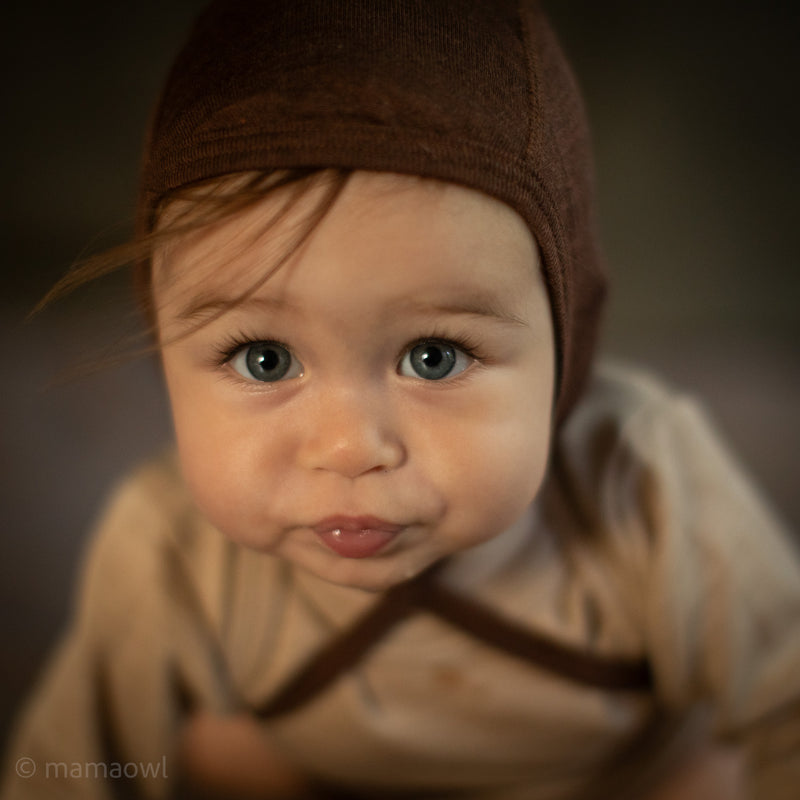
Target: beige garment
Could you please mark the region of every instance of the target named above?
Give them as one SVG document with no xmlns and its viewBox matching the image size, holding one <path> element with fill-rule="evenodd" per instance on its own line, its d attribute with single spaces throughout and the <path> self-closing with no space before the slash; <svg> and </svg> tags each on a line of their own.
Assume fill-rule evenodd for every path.
<svg viewBox="0 0 800 800">
<path fill-rule="evenodd" d="M 648 658 L 655 677 L 655 695 L 583 687 L 491 649 L 425 613 L 406 620 L 358 665 L 307 706 L 268 725 L 276 744 L 300 766 L 321 779 L 366 790 L 417 790 L 422 798 L 453 789 L 469 800 L 559 800 L 593 783 L 606 764 L 643 729 L 657 707 L 678 713 L 707 708 L 714 735 L 744 744 L 750 756 L 751 797 L 761 800 L 789 800 L 800 785 L 800 565 L 779 524 L 718 441 L 697 407 L 635 371 L 604 365 L 559 437 L 549 477 L 525 523 L 450 563 L 441 579 L 513 619 L 564 643 L 600 654 Z M 175 733 L 188 704 L 221 713 L 262 705 L 311 653 L 376 602 L 372 594 L 331 585 L 276 560 L 229 543 L 197 515 L 171 456 L 141 469 L 116 493 L 93 541 L 74 622 L 45 674 L 8 752 L 3 798 L 113 798 L 113 783 L 96 778 L 88 764 L 125 767 L 142 797 L 165 798 L 176 780 Z M 31 758 L 37 774 L 18 778 L 14 767 L 20 758 Z"/>
</svg>

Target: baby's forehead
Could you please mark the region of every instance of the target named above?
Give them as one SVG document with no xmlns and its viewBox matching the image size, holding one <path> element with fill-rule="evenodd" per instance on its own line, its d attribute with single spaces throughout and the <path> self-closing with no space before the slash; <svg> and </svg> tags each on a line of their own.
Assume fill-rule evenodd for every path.
<svg viewBox="0 0 800 800">
<path fill-rule="evenodd" d="M 201 187 L 193 195 L 180 196 L 165 206 L 158 225 L 166 235 L 154 258 L 155 280 L 170 282 L 191 275 L 191 282 L 213 283 L 252 278 L 252 272 L 268 270 L 323 238 L 326 243 L 351 247 L 354 257 L 369 248 L 376 261 L 372 280 L 379 281 L 386 276 L 380 265 L 389 258 L 388 249 L 402 250 L 409 258 L 430 260 L 432 270 L 440 251 L 451 251 L 467 260 L 471 249 L 486 250 L 485 257 L 492 257 L 492 248 L 518 248 L 529 254 L 532 267 L 538 266 L 537 248 L 528 226 L 512 208 L 486 194 L 451 183 L 392 173 L 357 172 L 343 175 L 321 172 L 302 180 L 265 191 L 254 199 L 240 194 L 243 183 L 252 177 L 238 175 Z M 208 222 L 215 215 L 222 218 Z"/>
<path fill-rule="evenodd" d="M 536 246 L 523 220 L 509 207 L 478 192 L 455 185 L 370 173 L 355 173 L 330 196 L 321 183 L 291 195 L 291 186 L 267 195 L 260 203 L 165 243 L 154 263 L 155 304 L 161 325 L 174 325 L 175 333 L 222 318 L 246 328 L 272 327 L 323 331 L 335 338 L 355 340 L 366 331 L 376 336 L 398 334 L 410 327 L 434 328 L 438 322 L 458 320 L 458 324 L 529 326 L 532 317 L 551 319 Z"/>
</svg>

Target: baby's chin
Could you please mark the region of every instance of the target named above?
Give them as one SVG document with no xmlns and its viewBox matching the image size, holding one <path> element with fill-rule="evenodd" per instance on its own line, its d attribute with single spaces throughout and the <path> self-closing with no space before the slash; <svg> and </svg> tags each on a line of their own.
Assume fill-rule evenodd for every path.
<svg viewBox="0 0 800 800">
<path fill-rule="evenodd" d="M 335 555 L 331 558 L 315 559 L 295 564 L 320 579 L 337 586 L 359 590 L 370 593 L 382 593 L 415 578 L 441 559 L 436 557 L 383 558 L 379 556 L 366 558 L 344 558 Z"/>
</svg>

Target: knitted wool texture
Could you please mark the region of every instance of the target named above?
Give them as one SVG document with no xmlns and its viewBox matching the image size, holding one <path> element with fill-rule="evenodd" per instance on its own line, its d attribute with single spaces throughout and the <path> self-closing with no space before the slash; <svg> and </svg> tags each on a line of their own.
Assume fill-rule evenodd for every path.
<svg viewBox="0 0 800 800">
<path fill-rule="evenodd" d="M 565 58 L 537 2 L 508 0 L 217 0 L 199 17 L 167 80 L 153 119 L 144 158 L 138 218 L 149 229 L 158 205 L 172 190 L 190 183 L 240 171 L 302 167 L 336 167 L 412 174 L 458 183 L 489 194 L 513 207 L 527 223 L 540 249 L 554 322 L 558 376 L 555 419 L 561 423 L 578 397 L 590 367 L 605 290 L 605 278 L 595 235 L 590 147 L 580 97 Z"/>
</svg>

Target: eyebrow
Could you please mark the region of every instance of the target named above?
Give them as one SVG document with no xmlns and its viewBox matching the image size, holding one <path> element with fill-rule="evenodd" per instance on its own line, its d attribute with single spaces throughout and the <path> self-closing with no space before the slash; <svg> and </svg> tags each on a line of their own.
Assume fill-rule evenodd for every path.
<svg viewBox="0 0 800 800">
<path fill-rule="evenodd" d="M 497 303 L 493 298 L 480 294 L 463 297 L 451 302 L 438 303 L 434 302 L 430 303 L 416 300 L 399 304 L 400 310 L 414 313 L 429 314 L 466 315 L 491 319 L 520 326 L 527 326 L 528 322 L 510 310 Z"/>
<path fill-rule="evenodd" d="M 482 294 L 477 294 L 442 303 L 414 300 L 404 300 L 392 305 L 395 313 L 464 315 L 491 319 L 504 323 L 526 327 L 528 322 L 496 302 L 493 298 Z M 235 298 L 206 297 L 197 299 L 180 312 L 179 317 L 184 320 L 190 320 L 207 315 L 213 315 L 230 310 L 254 308 L 273 311 L 280 310 L 298 314 L 302 313 L 302 307 L 285 299 L 257 296 L 252 296 L 241 299 Z"/>
<path fill-rule="evenodd" d="M 253 296 L 238 298 L 222 298 L 202 296 L 188 305 L 180 312 L 179 318 L 183 320 L 190 320 L 207 315 L 213 316 L 222 312 L 238 309 L 259 308 L 267 310 L 283 310 L 299 312 L 300 308 L 291 302 L 281 299 L 267 297 Z"/>
</svg>

